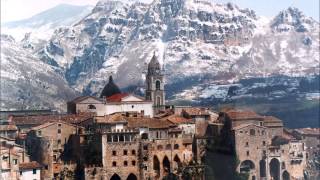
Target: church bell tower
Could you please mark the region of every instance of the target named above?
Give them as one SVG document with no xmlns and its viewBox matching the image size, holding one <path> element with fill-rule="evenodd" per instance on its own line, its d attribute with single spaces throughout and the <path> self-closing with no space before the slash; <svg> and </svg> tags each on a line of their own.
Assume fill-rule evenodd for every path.
<svg viewBox="0 0 320 180">
<path fill-rule="evenodd" d="M 164 82 L 164 76 L 163 72 L 160 67 L 160 64 L 157 58 L 154 54 L 151 60 L 148 65 L 148 68 L 146 78 L 146 89 L 145 96 L 146 100 L 148 100 L 153 101 L 154 113 L 156 114 L 165 109 L 165 101 Z"/>
</svg>

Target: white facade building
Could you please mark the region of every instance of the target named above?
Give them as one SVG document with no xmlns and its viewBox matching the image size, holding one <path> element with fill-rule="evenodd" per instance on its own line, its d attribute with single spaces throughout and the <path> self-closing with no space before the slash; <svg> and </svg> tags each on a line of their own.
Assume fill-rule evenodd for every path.
<svg viewBox="0 0 320 180">
<path fill-rule="evenodd" d="M 103 116 L 119 112 L 137 112 L 145 115 L 146 116 L 152 117 L 154 116 L 153 111 L 153 102 L 144 100 L 143 98 L 132 94 L 120 93 L 119 93 L 109 97 L 104 100 L 89 96 L 84 97 L 80 97 L 73 101 L 73 105 L 76 112 L 76 113 L 87 112 L 94 112 L 99 116 Z M 73 108 L 68 108 L 71 109 Z"/>
<path fill-rule="evenodd" d="M 34 161 L 26 163 L 21 163 L 19 166 L 19 179 L 22 180 L 40 180 L 41 178 L 41 165 L 38 163 Z"/>
</svg>

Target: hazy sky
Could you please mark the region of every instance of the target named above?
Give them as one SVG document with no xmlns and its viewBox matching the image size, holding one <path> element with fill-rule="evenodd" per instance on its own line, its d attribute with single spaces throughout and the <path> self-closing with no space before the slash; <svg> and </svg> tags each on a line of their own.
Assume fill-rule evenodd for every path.
<svg viewBox="0 0 320 180">
<path fill-rule="evenodd" d="M 1 19 L 2 23 L 4 22 L 24 19 L 36 14 L 40 12 L 53 7 L 59 4 L 64 3 L 78 5 L 95 5 L 98 0 L 0 0 L 1 4 Z M 319 0 L 212 0 L 218 2 L 233 2 L 241 7 L 248 8 L 252 9 L 256 11 L 258 15 L 261 15 L 271 17 L 275 15 L 280 11 L 290 6 L 296 7 L 303 11 L 306 15 L 311 16 L 315 19 L 319 21 Z M 150 0 L 143 0 L 146 1 L 152 1 Z"/>
</svg>

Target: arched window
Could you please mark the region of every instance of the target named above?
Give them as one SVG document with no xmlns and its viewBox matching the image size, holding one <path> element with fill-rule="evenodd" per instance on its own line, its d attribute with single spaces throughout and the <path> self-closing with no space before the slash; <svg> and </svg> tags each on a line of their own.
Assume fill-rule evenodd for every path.
<svg viewBox="0 0 320 180">
<path fill-rule="evenodd" d="M 88 104 L 88 109 L 96 109 L 96 107 L 94 105 L 90 104 L 89 106 Z"/>
<path fill-rule="evenodd" d="M 160 89 L 161 85 L 160 87 L 161 83 L 160 80 L 156 80 L 156 90 L 160 90 Z"/>
</svg>

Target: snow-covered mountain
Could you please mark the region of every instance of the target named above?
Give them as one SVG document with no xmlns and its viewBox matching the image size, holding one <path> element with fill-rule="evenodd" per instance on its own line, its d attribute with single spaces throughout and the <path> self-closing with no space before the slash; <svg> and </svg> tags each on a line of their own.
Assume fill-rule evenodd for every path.
<svg viewBox="0 0 320 180">
<path fill-rule="evenodd" d="M 76 96 L 75 91 L 69 87 L 63 76 L 57 72 L 50 65 L 40 62 L 38 58 L 19 46 L 18 46 L 13 37 L 6 35 L 1 35 L 1 67 L 0 71 L 1 77 L 1 109 L 27 109 L 50 108 L 54 107 L 61 110 L 66 107 L 65 101 Z"/>
<path fill-rule="evenodd" d="M 281 12 L 272 19 L 257 16 L 253 10 L 239 8 L 234 4 L 217 4 L 208 0 L 155 0 L 149 4 L 132 1 L 105 0 L 99 2 L 87 16 L 71 26 L 57 28 L 45 45 L 32 51 L 33 56 L 59 73 L 75 91 L 87 94 L 95 94 L 100 92 L 110 74 L 114 75 L 117 83 L 123 88 L 133 86 L 144 87 L 144 78 L 143 73 L 146 69 L 146 65 L 155 51 L 166 72 L 167 87 L 181 87 L 177 95 L 172 97 L 180 97 L 185 98 L 189 95 L 186 92 L 195 88 L 203 87 L 196 91 L 200 94 L 195 98 L 202 97 L 206 92 L 206 87 L 219 83 L 227 84 L 244 78 L 257 77 L 263 77 L 275 75 L 304 76 L 319 72 L 319 23 L 305 15 L 296 8 L 289 8 Z"/>
<path fill-rule="evenodd" d="M 90 13 L 93 7 L 91 6 L 78 6 L 67 4 L 61 4 L 52 8 L 40 13 L 33 16 L 27 19 L 17 21 L 9 22 L 1 24 L 1 29 L 3 34 L 7 34 L 12 36 L 18 41 L 28 38 L 33 38 L 32 41 L 39 40 L 46 40 L 50 38 L 55 29 L 61 26 L 70 26 L 77 22 L 83 18 Z"/>
</svg>

